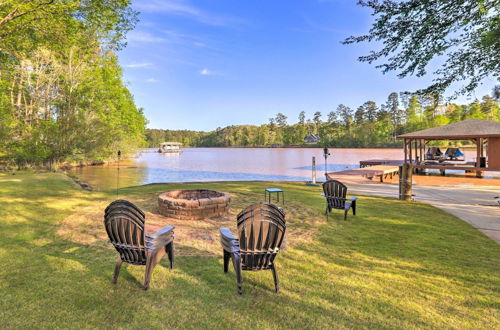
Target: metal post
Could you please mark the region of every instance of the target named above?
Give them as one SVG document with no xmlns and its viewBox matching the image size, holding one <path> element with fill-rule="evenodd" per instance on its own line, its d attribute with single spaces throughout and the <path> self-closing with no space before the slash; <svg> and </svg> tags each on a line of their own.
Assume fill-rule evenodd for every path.
<svg viewBox="0 0 500 330">
<path fill-rule="evenodd" d="M 116 193 L 118 197 L 119 183 L 120 166 L 121 151 L 119 150 L 118 150 L 117 155 L 118 159 L 117 170 L 117 184 Z"/>
<path fill-rule="evenodd" d="M 325 164 L 325 179 L 327 179 L 327 159 L 330 154 L 327 147 L 324 147 L 323 152 L 324 152 Z"/>
<path fill-rule="evenodd" d="M 316 184 L 316 160 L 314 155 L 312 158 L 312 184 Z"/>
</svg>

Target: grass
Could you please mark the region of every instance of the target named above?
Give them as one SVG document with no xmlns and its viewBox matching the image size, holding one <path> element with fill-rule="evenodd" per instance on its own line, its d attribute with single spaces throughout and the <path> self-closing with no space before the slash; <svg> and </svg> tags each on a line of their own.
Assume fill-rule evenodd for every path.
<svg viewBox="0 0 500 330">
<path fill-rule="evenodd" d="M 131 200 L 147 211 L 147 222 L 159 227 L 165 219 L 157 215 L 155 201 L 159 192 L 182 187 L 207 187 L 228 192 L 234 196 L 232 219 L 176 224 L 176 264 L 173 271 L 167 270 L 167 258 L 155 269 L 150 290 L 144 293 L 140 288 L 145 268 L 131 265 L 123 267 L 116 287 L 110 283 L 117 254 L 106 242 L 102 220 L 103 208 L 116 197 L 116 192 L 89 192 L 81 189 L 62 174 L 21 173 L 16 175 L 0 174 L 0 328 L 346 328 L 461 328 L 488 329 L 499 328 L 500 288 L 500 246 L 464 222 L 451 215 L 426 204 L 400 202 L 392 199 L 363 196 L 358 202 L 359 214 L 344 222 L 340 211 L 334 213 L 328 223 L 322 213 L 324 202 L 319 196 L 319 189 L 298 183 L 245 183 L 161 184 L 121 189 L 118 197 Z M 289 225 L 288 246 L 277 258 L 282 291 L 275 295 L 271 272 L 243 272 L 243 296 L 237 296 L 234 271 L 224 275 L 217 231 L 220 226 L 234 227 L 234 216 L 245 204 L 263 199 L 263 189 L 271 185 L 284 188 L 287 200 L 285 208 Z"/>
</svg>

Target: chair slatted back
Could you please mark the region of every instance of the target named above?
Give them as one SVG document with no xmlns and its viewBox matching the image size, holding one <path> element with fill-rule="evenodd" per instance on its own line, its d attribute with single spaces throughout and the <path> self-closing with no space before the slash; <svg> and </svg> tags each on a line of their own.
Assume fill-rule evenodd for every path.
<svg viewBox="0 0 500 330">
<path fill-rule="evenodd" d="M 242 260 L 242 269 L 247 270 L 253 270 L 270 269 L 278 252 L 282 245 L 286 230 L 285 213 L 280 209 L 272 204 L 264 203 L 255 203 L 244 209 L 237 217 L 237 222 L 240 245 L 240 252 Z"/>
<path fill-rule="evenodd" d="M 335 209 L 344 209 L 346 200 L 347 192 L 347 187 L 342 183 L 336 180 L 329 180 L 325 182 L 324 181 L 323 185 L 323 190 L 329 207 Z"/>
<path fill-rule="evenodd" d="M 139 208 L 129 201 L 123 200 L 116 200 L 105 209 L 104 222 L 107 233 L 111 243 L 116 249 L 120 255 L 121 259 L 125 262 L 136 265 L 146 265 L 145 235 L 144 231 L 145 219 L 145 214 Z"/>
</svg>

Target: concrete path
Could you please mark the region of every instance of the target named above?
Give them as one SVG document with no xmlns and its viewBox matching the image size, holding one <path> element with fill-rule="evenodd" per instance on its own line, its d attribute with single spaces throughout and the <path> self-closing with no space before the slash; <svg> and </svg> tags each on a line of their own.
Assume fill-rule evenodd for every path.
<svg viewBox="0 0 500 330">
<path fill-rule="evenodd" d="M 498 243 L 500 243 L 500 206 L 494 196 L 500 196 L 500 187 L 490 186 L 483 186 L 464 185 L 460 186 L 413 186 L 414 199 L 417 201 L 425 202 L 448 212 L 454 215 L 470 224 Z M 356 184 L 352 183 L 348 184 L 349 194 L 363 194 L 398 198 L 399 188 L 397 184 Z"/>
</svg>

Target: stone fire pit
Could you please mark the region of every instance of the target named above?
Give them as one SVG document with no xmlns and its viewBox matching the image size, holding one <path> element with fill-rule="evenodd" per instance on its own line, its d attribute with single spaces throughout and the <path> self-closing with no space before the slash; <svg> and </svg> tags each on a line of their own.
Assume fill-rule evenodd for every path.
<svg viewBox="0 0 500 330">
<path fill-rule="evenodd" d="M 230 195 L 221 192 L 209 190 L 175 190 L 161 194 L 158 198 L 159 211 L 162 215 L 173 218 L 185 220 L 197 220 L 215 217 L 221 217 L 227 215 L 231 199 Z"/>
</svg>

